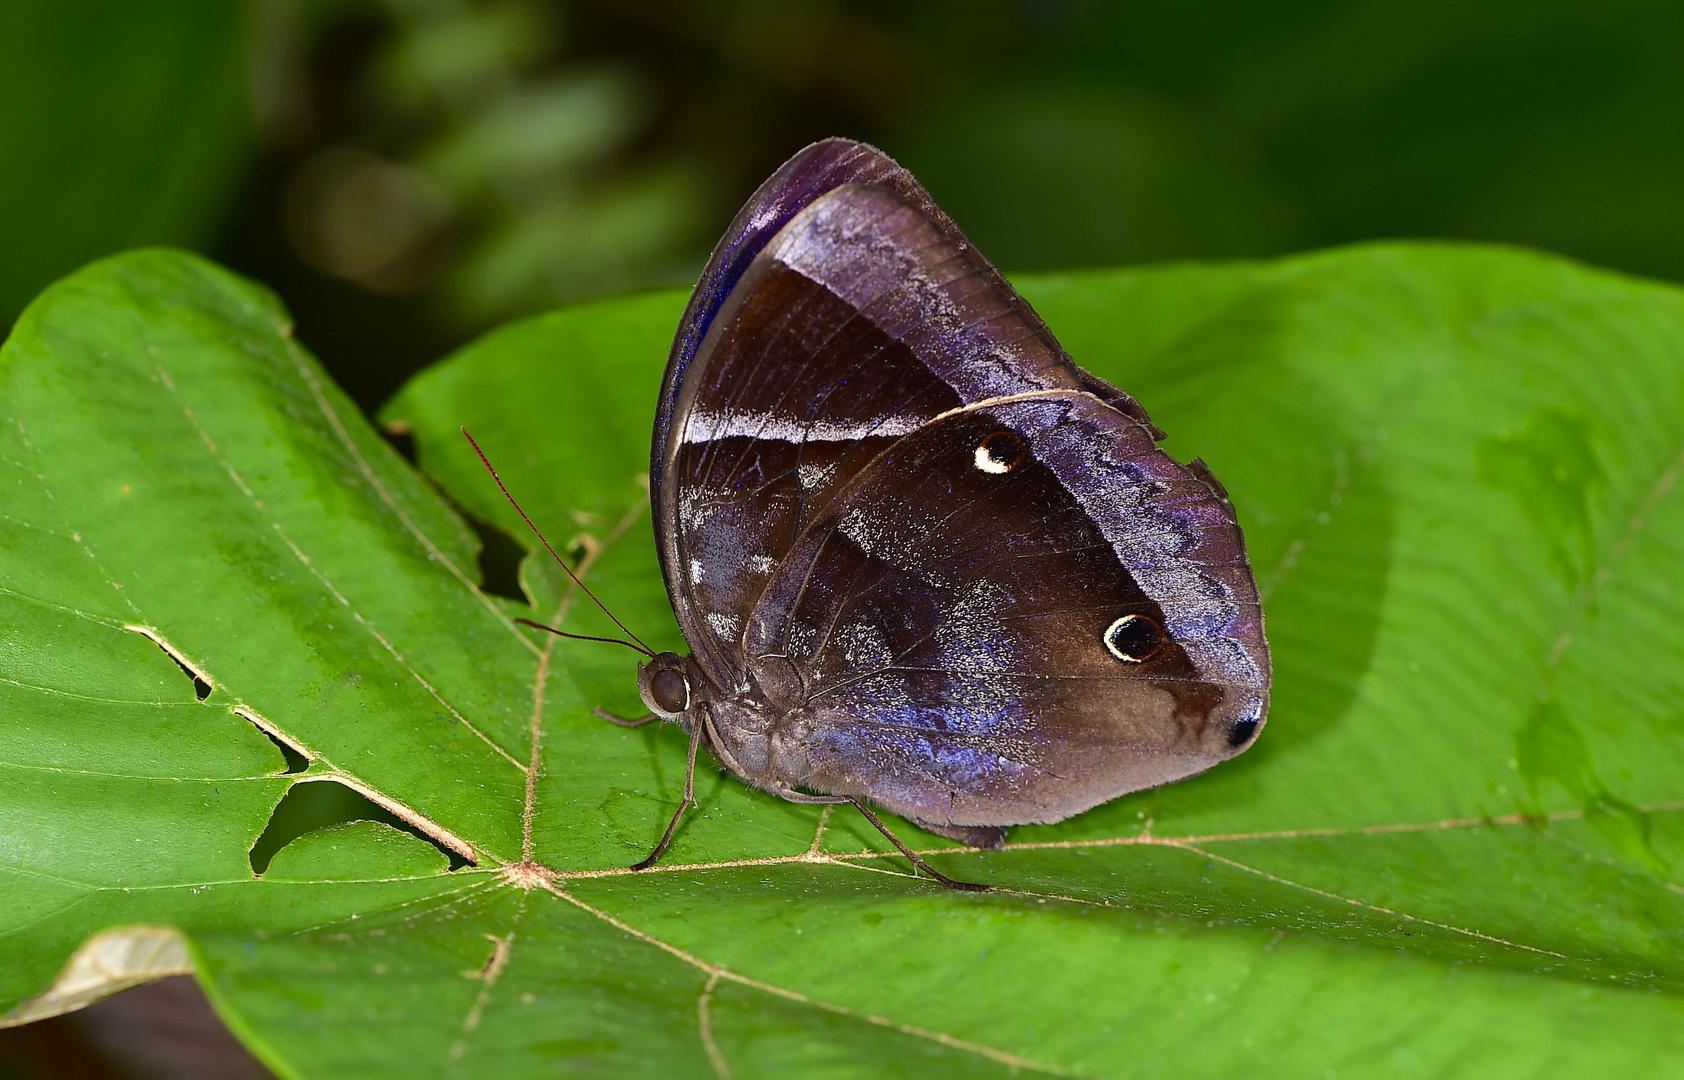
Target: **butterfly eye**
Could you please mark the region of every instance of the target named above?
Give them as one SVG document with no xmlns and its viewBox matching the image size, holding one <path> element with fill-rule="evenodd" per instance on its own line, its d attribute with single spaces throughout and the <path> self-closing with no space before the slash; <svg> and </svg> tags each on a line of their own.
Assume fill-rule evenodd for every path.
<svg viewBox="0 0 1684 1080">
<path fill-rule="evenodd" d="M 689 704 L 689 689 L 688 682 L 683 673 L 670 667 L 656 672 L 650 684 L 650 692 L 654 704 L 667 713 L 683 713 Z"/>
<path fill-rule="evenodd" d="M 1164 632 L 1156 622 L 1147 616 L 1131 614 L 1120 617 L 1109 625 L 1102 636 L 1103 643 L 1109 652 L 1118 659 L 1130 663 L 1140 663 L 1152 658 L 1164 645 Z"/>
<path fill-rule="evenodd" d="M 975 465 L 981 471 L 992 474 L 1004 474 L 1019 466 L 1028 454 L 1028 448 L 1021 437 L 1009 430 L 1000 430 L 984 438 L 975 450 Z"/>
</svg>

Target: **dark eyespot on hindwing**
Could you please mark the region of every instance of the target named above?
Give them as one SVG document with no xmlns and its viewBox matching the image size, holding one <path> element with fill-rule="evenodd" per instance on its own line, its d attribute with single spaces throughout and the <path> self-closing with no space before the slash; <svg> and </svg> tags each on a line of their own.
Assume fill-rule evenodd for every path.
<svg viewBox="0 0 1684 1080">
<path fill-rule="evenodd" d="M 1164 634 L 1162 628 L 1150 617 L 1137 614 L 1129 614 L 1119 618 L 1109 625 L 1102 636 L 1103 643 L 1109 652 L 1118 659 L 1130 663 L 1141 663 L 1155 655 L 1164 644 Z"/>
</svg>

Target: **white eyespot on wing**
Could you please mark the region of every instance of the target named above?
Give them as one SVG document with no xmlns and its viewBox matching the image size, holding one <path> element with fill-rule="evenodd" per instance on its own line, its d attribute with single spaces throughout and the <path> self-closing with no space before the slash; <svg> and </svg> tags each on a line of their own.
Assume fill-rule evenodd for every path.
<svg viewBox="0 0 1684 1080">
<path fill-rule="evenodd" d="M 995 475 L 1004 474 L 1010 471 L 1011 464 L 995 460 L 988 446 L 980 444 L 976 449 L 974 458 L 976 467 L 980 470 Z"/>
<path fill-rule="evenodd" d="M 769 574 L 776 569 L 777 563 L 775 559 L 763 554 L 750 554 L 747 559 L 748 566 L 757 573 L 764 574 Z"/>
</svg>

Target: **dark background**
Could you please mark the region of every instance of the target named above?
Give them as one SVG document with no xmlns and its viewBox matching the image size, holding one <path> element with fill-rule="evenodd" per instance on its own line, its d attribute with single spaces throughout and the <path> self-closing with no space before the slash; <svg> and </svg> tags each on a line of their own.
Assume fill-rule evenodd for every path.
<svg viewBox="0 0 1684 1080">
<path fill-rule="evenodd" d="M 1411 0 L 1139 0 L 926 0 L 922 3 L 797 0 L 9 0 L 0 14 L 0 327 L 50 281 L 101 255 L 148 243 L 191 246 L 274 288 L 297 317 L 299 336 L 365 408 L 373 411 L 407 376 L 490 325 L 557 304 L 641 287 L 690 283 L 734 210 L 760 180 L 803 143 L 835 133 L 868 139 L 898 157 L 1005 271 L 1272 255 L 1378 237 L 1435 237 L 1531 244 L 1631 272 L 1684 281 L 1684 11 L 1678 0 Z M 261 1076 L 213 1022 L 191 983 L 177 978 L 62 1019 L 0 1033 L 0 1076 Z M 302 807 L 288 836 L 264 834 L 265 854 L 308 827 L 371 814 L 370 807 Z"/>
<path fill-rule="evenodd" d="M 919 4 L 801 0 L 147 0 L 19 1 L 0 16 L 0 321 L 8 323 L 47 282 L 100 255 L 149 242 L 189 245 L 273 286 L 297 315 L 300 335 L 366 408 L 377 406 L 407 375 L 489 325 L 558 303 L 655 284 L 688 284 L 741 199 L 788 154 L 814 138 L 843 133 L 876 142 L 911 167 L 985 251 L 1008 272 L 1195 258 L 1257 257 L 1378 237 L 1449 237 L 1531 244 L 1636 273 L 1684 280 L 1684 9 L 1676 0 L 1485 0 L 1199 0 L 1102 4 L 1080 0 L 928 0 Z"/>
</svg>

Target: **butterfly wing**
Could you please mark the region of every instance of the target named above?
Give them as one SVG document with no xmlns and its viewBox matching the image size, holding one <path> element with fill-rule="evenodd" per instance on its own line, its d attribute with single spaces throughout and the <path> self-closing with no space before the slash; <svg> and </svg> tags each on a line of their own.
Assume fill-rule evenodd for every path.
<svg viewBox="0 0 1684 1080">
<path fill-rule="evenodd" d="M 809 148 L 779 171 L 744 208 L 698 285 L 673 349 L 656 426 L 651 480 L 657 538 L 669 594 L 694 656 L 717 685 L 732 688 L 743 683 L 742 633 L 760 593 L 815 511 L 887 445 L 953 408 L 992 397 L 1039 390 L 1088 388 L 1149 425 L 1133 399 L 1074 367 L 1033 311 L 965 239 L 907 172 L 870 147 L 835 139 Z"/>
<path fill-rule="evenodd" d="M 1063 389 L 959 409 L 896 441 L 838 492 L 789 553 L 753 612 L 744 642 L 757 681 L 780 696 L 791 720 L 773 736 L 772 770 L 825 793 L 864 797 L 934 829 L 972 842 L 998 840 L 1000 825 L 1057 821 L 1120 795 L 1197 773 L 1251 745 L 1265 717 L 1271 670 L 1256 587 L 1233 511 L 1218 485 L 1161 452 L 1146 426 L 1092 394 Z"/>
</svg>

